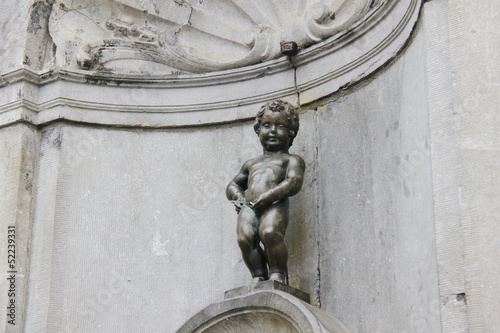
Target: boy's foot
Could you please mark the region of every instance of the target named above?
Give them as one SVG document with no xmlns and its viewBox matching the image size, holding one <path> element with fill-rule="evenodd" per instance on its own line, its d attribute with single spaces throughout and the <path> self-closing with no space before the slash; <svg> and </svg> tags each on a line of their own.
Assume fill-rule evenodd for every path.
<svg viewBox="0 0 500 333">
<path fill-rule="evenodd" d="M 271 273 L 270 276 L 269 280 L 276 281 L 281 283 L 286 284 L 285 279 L 285 278 L 284 274 L 280 273 Z"/>
<path fill-rule="evenodd" d="M 264 277 L 258 276 L 255 277 L 254 276 L 251 282 L 252 283 L 256 283 L 264 281 Z"/>
</svg>

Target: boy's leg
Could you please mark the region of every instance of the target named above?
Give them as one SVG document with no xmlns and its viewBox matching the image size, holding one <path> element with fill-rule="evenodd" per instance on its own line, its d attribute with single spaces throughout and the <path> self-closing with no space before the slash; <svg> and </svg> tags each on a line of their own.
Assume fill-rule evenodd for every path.
<svg viewBox="0 0 500 333">
<path fill-rule="evenodd" d="M 246 265 L 250 271 L 254 282 L 267 279 L 267 271 L 265 254 L 259 244 L 260 242 L 258 231 L 259 225 L 259 220 L 254 211 L 247 206 L 243 206 L 238 215 L 237 224 L 237 228 L 238 244 L 241 250 L 243 259 Z"/>
<path fill-rule="evenodd" d="M 266 250 L 269 267 L 269 271 L 270 279 L 279 281 L 284 283 L 287 270 L 288 251 L 284 239 L 285 234 L 288 223 L 288 200 L 274 204 L 264 212 L 260 218 L 259 234 L 261 239 L 265 246 Z"/>
</svg>

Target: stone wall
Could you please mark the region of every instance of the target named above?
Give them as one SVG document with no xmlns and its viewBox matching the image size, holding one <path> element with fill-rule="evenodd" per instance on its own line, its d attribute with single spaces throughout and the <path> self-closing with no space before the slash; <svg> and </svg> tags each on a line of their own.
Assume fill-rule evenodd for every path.
<svg viewBox="0 0 500 333">
<path fill-rule="evenodd" d="M 432 158 L 433 183 L 437 248 L 440 277 L 439 285 L 442 305 L 442 331 L 467 332 L 486 332 L 495 331 L 500 323 L 494 309 L 499 308 L 499 302 L 492 291 L 499 289 L 500 260 L 498 242 L 493 240 L 500 236 L 499 224 L 500 214 L 498 207 L 500 172 L 498 167 L 500 159 L 500 143 L 498 132 L 500 128 L 498 82 L 500 66 L 497 60 L 499 35 L 493 24 L 498 20 L 499 4 L 493 1 L 475 2 L 458 0 L 450 2 L 433 0 L 427 4 L 423 21 L 426 32 L 426 43 Z"/>
<path fill-rule="evenodd" d="M 432 181 L 425 67 L 424 37 L 421 29 L 403 56 L 371 82 L 350 94 L 320 106 L 314 114 L 318 152 L 316 164 L 318 181 L 319 260 L 321 273 L 320 290 L 322 308 L 334 313 L 355 332 L 436 332 L 440 331 L 438 282 L 433 214 Z"/>
<path fill-rule="evenodd" d="M 0 167 L 0 187 L 2 195 L 0 197 L 0 210 L 2 214 L 0 236 L 0 245 L 3 249 L 0 253 L 0 258 L 3 264 L 2 274 L 0 306 L 5 310 L 0 319 L 3 328 L 9 328 L 11 332 L 19 332 L 26 318 L 26 303 L 29 275 L 31 232 L 33 224 L 33 213 L 35 200 L 38 146 L 38 135 L 35 128 L 23 124 L 19 124 L 0 129 L 0 154 L 1 158 Z M 6 323 L 11 320 L 11 324 Z"/>
</svg>

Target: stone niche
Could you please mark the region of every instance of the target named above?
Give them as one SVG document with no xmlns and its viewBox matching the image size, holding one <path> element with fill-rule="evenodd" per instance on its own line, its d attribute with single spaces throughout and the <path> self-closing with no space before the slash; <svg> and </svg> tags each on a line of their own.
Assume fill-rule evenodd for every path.
<svg viewBox="0 0 500 333">
<path fill-rule="evenodd" d="M 31 332 L 174 332 L 192 317 L 216 332 L 220 325 L 248 325 L 257 320 L 267 320 L 297 333 L 341 323 L 329 318 L 335 314 L 352 331 L 398 331 L 435 298 L 435 259 L 419 260 L 421 253 L 428 254 L 434 241 L 430 216 L 414 210 L 426 205 L 430 175 L 424 172 L 400 180 L 395 160 L 404 164 L 404 155 L 422 151 L 422 165 L 427 165 L 423 97 L 422 72 L 399 60 L 370 85 L 346 96 L 341 104 L 325 98 L 365 79 L 395 58 L 407 46 L 419 18 L 422 0 L 298 1 L 212 1 L 60 0 L 38 2 L 36 7 L 21 0 L 15 16 L 26 18 L 26 49 L 17 50 L 17 29 L 6 33 L 10 54 L 24 54 L 24 64 L 10 64 L 0 76 L 0 133 L 6 144 L 0 148 L 3 156 L 9 156 L 1 166 L 0 186 L 11 194 L 1 201 L 2 211 L 9 211 L 8 222 L 18 226 L 20 243 L 19 310 L 20 330 Z M 281 291 L 257 293 L 219 303 L 222 293 L 249 280 L 236 243 L 233 210 L 224 198 L 224 187 L 245 160 L 258 154 L 260 146 L 250 123 L 263 102 L 279 97 L 301 108 L 301 128 L 292 150 L 304 156 L 307 165 L 306 184 L 295 200 L 287 241 L 290 245 L 290 284 L 312 295 L 310 306 Z M 281 56 L 280 43 L 295 40 L 300 51 L 292 57 Z M 404 56 L 419 65 L 423 59 L 416 46 Z M 426 322 L 430 332 L 437 325 L 434 317 Z M 6 283 L 1 283 L 0 295 L 6 295 Z M 225 317 L 225 307 L 237 309 Z M 12 331 L 1 316 L 0 324 Z M 329 314 L 320 316 L 316 306 Z M 413 43 L 423 43 L 421 35 Z M 246 303 L 252 311 L 243 310 Z"/>
</svg>

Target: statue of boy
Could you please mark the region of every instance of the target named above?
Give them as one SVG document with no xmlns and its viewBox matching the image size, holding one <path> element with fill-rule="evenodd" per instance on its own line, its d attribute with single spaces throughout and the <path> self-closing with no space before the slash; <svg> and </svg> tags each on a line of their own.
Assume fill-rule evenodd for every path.
<svg viewBox="0 0 500 333">
<path fill-rule="evenodd" d="M 253 283 L 269 279 L 284 283 L 287 272 L 288 251 L 284 240 L 289 218 L 289 197 L 298 193 L 302 187 L 305 164 L 301 156 L 289 154 L 289 148 L 297 134 L 299 127 L 299 117 L 294 107 L 290 104 L 280 100 L 265 103 L 258 113 L 253 127 L 259 137 L 263 150 L 263 154 L 244 163 L 240 171 L 228 185 L 226 191 L 227 198 L 233 201 L 238 212 L 237 223 L 237 230 L 238 242 L 245 263 L 251 273 Z M 259 245 L 263 243 L 265 251 Z"/>
</svg>

